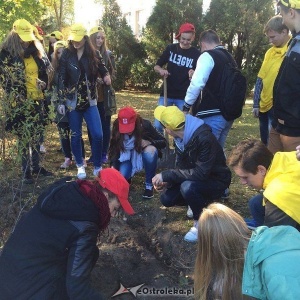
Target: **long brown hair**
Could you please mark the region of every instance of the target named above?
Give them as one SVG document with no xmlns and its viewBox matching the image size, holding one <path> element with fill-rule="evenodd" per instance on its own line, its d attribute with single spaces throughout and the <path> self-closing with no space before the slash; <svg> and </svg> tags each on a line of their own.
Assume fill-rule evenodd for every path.
<svg viewBox="0 0 300 300">
<path fill-rule="evenodd" d="M 99 26 L 99 30 L 96 32 L 90 35 L 90 40 L 95 49 L 99 51 L 103 58 L 105 64 L 109 72 L 111 77 L 115 77 L 116 73 L 116 69 L 111 60 L 109 52 L 110 53 L 111 53 L 108 49 L 106 35 L 104 29 Z M 97 46 L 96 43 L 97 36 L 100 31 L 103 34 L 104 38 L 103 44 L 102 44 L 99 49 Z"/>
<path fill-rule="evenodd" d="M 244 260 L 244 253 L 248 244 L 250 232 L 241 216 L 225 205 L 218 203 L 213 203 L 204 209 L 199 219 L 198 246 L 198 251 L 195 266 L 194 274 L 195 278 L 194 282 L 195 288 L 195 299 L 202 300 L 214 299 L 231 300 L 238 300 L 243 299 L 242 292 L 242 279 Z"/>
<path fill-rule="evenodd" d="M 67 46 L 63 46 L 59 47 L 56 47 L 54 50 L 52 59 L 52 63 L 53 71 L 49 74 L 49 78 L 48 83 L 50 88 L 52 86 L 55 73 L 57 72 L 59 63 L 58 52 L 59 49 L 65 49 L 66 47 Z"/>
<path fill-rule="evenodd" d="M 99 58 L 97 54 L 96 50 L 92 44 L 90 39 L 86 34 L 84 37 L 85 40 L 84 51 L 87 55 L 88 59 L 89 67 L 91 69 L 92 73 L 94 76 L 98 75 L 98 70 Z M 77 51 L 74 47 L 72 41 L 69 41 L 68 45 L 68 49 L 73 52 L 77 52 Z"/>
<path fill-rule="evenodd" d="M 1 50 L 4 49 L 10 53 L 12 57 L 19 57 L 22 59 L 24 58 L 24 54 L 25 50 L 22 46 L 22 41 L 18 34 L 13 30 L 6 36 L 6 37 L 0 47 Z M 36 48 L 37 48 L 38 57 L 41 58 L 44 56 L 44 50 L 41 43 L 37 40 L 33 40 L 32 42 L 34 43 Z"/>
<path fill-rule="evenodd" d="M 116 158 L 119 154 L 125 150 L 124 145 L 124 134 L 120 133 L 119 128 L 119 122 L 117 118 L 113 123 L 112 130 L 112 134 L 108 152 L 108 156 L 109 160 Z M 142 153 L 142 148 L 141 144 L 142 140 L 142 117 L 138 114 L 135 122 L 135 126 L 134 130 L 132 134 L 135 137 L 134 148 L 138 153 Z"/>
</svg>

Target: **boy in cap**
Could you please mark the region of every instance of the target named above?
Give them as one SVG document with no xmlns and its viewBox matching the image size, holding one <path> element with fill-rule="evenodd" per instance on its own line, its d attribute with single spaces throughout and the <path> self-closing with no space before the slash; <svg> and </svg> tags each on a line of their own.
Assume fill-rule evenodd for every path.
<svg viewBox="0 0 300 300">
<path fill-rule="evenodd" d="M 195 71 L 197 59 L 200 55 L 200 51 L 191 45 L 195 37 L 195 28 L 193 24 L 189 23 L 185 23 L 180 26 L 179 32 L 175 38 L 180 42 L 178 43 L 168 45 L 156 63 L 154 70 L 162 77 L 166 77 L 167 91 L 167 106 L 174 105 L 181 109 L 183 108 L 185 94 L 190 82 L 191 72 Z M 164 88 L 162 85 L 160 96 L 158 100 L 158 105 L 164 105 Z M 163 128 L 157 119 L 155 120 L 154 125 L 159 132 L 163 133 Z M 167 69 L 162 68 L 167 64 Z"/>
<path fill-rule="evenodd" d="M 201 120 L 190 115 L 185 115 L 180 109 L 175 106 L 164 107 L 159 105 L 154 112 L 154 116 L 160 122 L 169 135 L 173 136 L 177 158 L 176 168 L 163 171 L 153 177 L 152 181 L 155 188 L 162 191 L 160 198 L 162 204 L 167 207 L 178 205 L 189 205 L 193 212 L 194 225 L 185 236 L 184 239 L 189 242 L 196 242 L 197 240 L 199 215 L 204 207 L 221 197 L 225 189 L 229 186 L 231 179 L 231 172 L 227 166 L 223 150 L 213 134 L 210 127 Z"/>
<path fill-rule="evenodd" d="M 120 207 L 129 215 L 135 212 L 128 201 L 129 184 L 117 170 L 109 168 L 101 171 L 95 180 L 91 181 L 86 180 L 66 181 L 66 177 L 49 186 L 39 197 L 35 206 L 25 215 L 21 219 L 3 249 L 0 258 L 0 289 L 1 299 L 92 299 L 98 300 L 103 299 L 100 293 L 93 289 L 90 284 L 90 275 L 99 255 L 99 251 L 96 245 L 99 233 L 106 229 L 111 217 L 115 216 Z"/>
<path fill-rule="evenodd" d="M 290 30 L 292 34 L 292 38 L 288 44 L 288 48 L 275 81 L 273 92 L 273 98 L 274 118 L 271 129 L 268 147 L 271 152 L 275 153 L 278 151 L 294 151 L 300 143 L 300 104 L 299 100 L 300 96 L 300 66 L 298 62 L 300 59 L 300 0 L 280 0 L 278 3 L 283 22 Z"/>
</svg>

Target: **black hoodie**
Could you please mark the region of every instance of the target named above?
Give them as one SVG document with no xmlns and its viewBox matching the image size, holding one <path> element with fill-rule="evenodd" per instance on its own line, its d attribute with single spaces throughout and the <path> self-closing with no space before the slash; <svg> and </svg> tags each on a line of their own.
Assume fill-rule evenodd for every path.
<svg viewBox="0 0 300 300">
<path fill-rule="evenodd" d="M 8 300 L 43 299 L 55 300 L 72 299 L 103 299 L 101 295 L 90 287 L 90 274 L 99 256 L 99 252 L 96 243 L 99 232 L 99 211 L 91 200 L 81 192 L 77 183 L 60 180 L 52 185 L 39 196 L 37 204 L 21 219 L 3 249 L 0 259 L 0 298 Z"/>
</svg>

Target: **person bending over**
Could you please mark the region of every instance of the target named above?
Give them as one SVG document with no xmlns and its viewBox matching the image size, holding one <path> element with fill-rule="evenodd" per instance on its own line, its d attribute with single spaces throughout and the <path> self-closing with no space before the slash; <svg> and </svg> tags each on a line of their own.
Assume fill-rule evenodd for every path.
<svg viewBox="0 0 300 300">
<path fill-rule="evenodd" d="M 212 132 L 210 127 L 204 123 L 201 119 L 186 114 L 175 106 L 166 107 L 162 106 L 158 106 L 154 112 L 155 118 L 161 122 L 168 134 L 174 137 L 175 149 L 177 157 L 177 161 L 175 169 L 164 170 L 160 173 L 155 175 L 152 180 L 155 188 L 163 191 L 160 197 L 161 203 L 167 207 L 178 205 L 189 205 L 193 213 L 194 225 L 185 236 L 184 239 L 189 242 L 197 242 L 198 219 L 202 209 L 212 202 L 220 198 L 225 189 L 229 187 L 231 180 L 231 172 L 227 166 L 223 150 L 221 146 Z"/>
<path fill-rule="evenodd" d="M 296 151 L 286 152 L 277 152 L 274 156 L 261 141 L 253 139 L 247 139 L 237 144 L 228 157 L 228 164 L 234 171 L 239 178 L 242 184 L 259 190 L 264 188 L 263 197 L 263 203 L 265 206 L 265 215 L 263 216 L 265 225 L 269 227 L 279 225 L 290 225 L 300 229 L 300 192 L 299 188 L 300 174 L 300 164 L 296 157 Z"/>
<path fill-rule="evenodd" d="M 134 210 L 128 201 L 129 184 L 119 172 L 114 169 L 108 168 L 100 171 L 99 176 L 92 181 L 84 180 L 68 181 L 64 178 L 51 185 L 42 192 L 33 208 L 21 218 L 12 234 L 4 246 L 0 258 L 0 291 L 1 299 L 53 299 L 57 300 L 70 299 L 82 299 L 97 300 L 104 299 L 101 294 L 92 288 L 90 284 L 90 278 L 91 272 L 95 265 L 99 255 L 99 251 L 96 244 L 99 234 L 107 228 L 111 218 L 115 215 L 121 206 L 127 214 L 133 214 Z"/>
</svg>

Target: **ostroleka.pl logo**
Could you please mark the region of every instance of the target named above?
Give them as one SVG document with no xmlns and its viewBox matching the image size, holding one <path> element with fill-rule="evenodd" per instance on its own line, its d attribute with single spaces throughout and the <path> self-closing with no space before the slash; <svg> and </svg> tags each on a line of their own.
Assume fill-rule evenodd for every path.
<svg viewBox="0 0 300 300">
<path fill-rule="evenodd" d="M 173 297 L 180 296 L 190 296 L 194 295 L 194 291 L 193 287 L 184 289 L 184 288 L 167 287 L 161 288 L 157 288 L 145 286 L 145 284 L 138 285 L 133 287 L 127 287 L 129 288 L 124 287 L 120 282 L 120 286 L 119 290 L 111 297 L 116 297 L 116 296 L 128 293 L 131 293 L 134 297 L 138 297 L 140 295 L 146 295 L 151 297 L 152 296 L 157 298 L 172 295 Z"/>
</svg>

